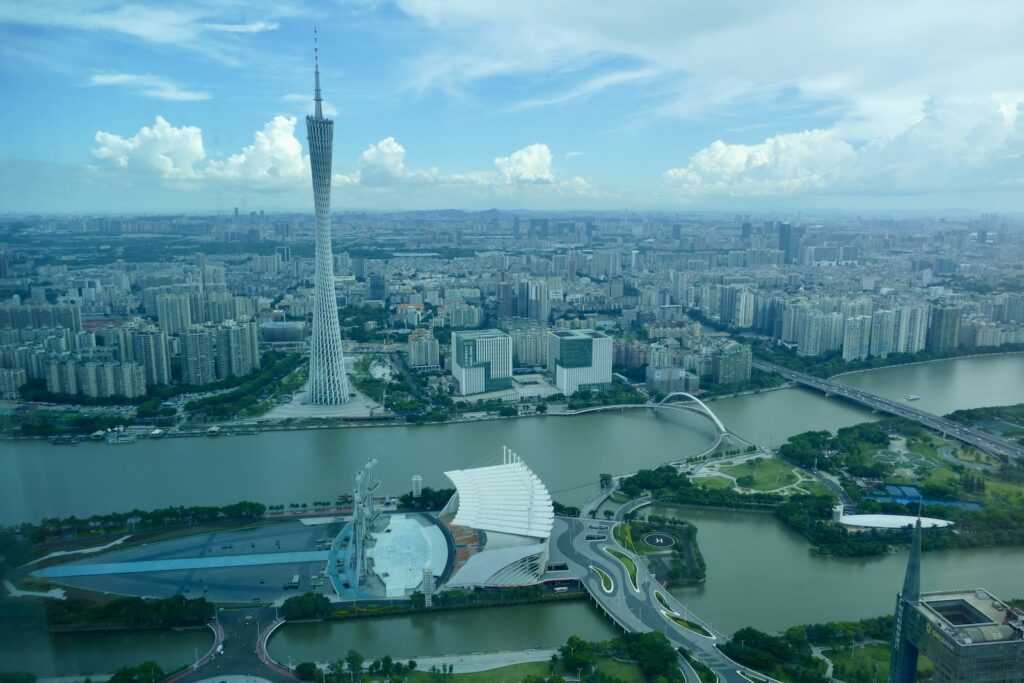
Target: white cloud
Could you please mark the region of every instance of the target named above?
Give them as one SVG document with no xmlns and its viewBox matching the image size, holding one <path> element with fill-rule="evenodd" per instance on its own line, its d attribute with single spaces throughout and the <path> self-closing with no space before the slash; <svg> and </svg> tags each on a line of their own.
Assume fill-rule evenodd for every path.
<svg viewBox="0 0 1024 683">
<path fill-rule="evenodd" d="M 309 158 L 304 155 L 302 145 L 295 135 L 296 117 L 275 116 L 263 129 L 255 134 L 253 143 L 223 162 L 211 161 L 205 170 L 205 174 L 209 177 L 260 183 L 287 185 L 296 183 L 309 176 Z"/>
<path fill-rule="evenodd" d="M 843 138 L 841 129 L 808 131 L 771 136 L 757 145 L 729 144 L 719 140 L 691 156 L 687 165 L 664 171 L 666 184 L 688 197 L 706 195 L 757 196 L 817 193 L 881 195 L 894 194 L 952 194 L 965 191 L 984 191 L 1024 187 L 1024 118 L 1019 115 L 1024 103 L 1012 110 L 993 99 L 986 107 L 971 101 L 929 100 L 922 118 L 897 134 L 880 136 L 863 143 Z"/>
<path fill-rule="evenodd" d="M 364 185 L 372 187 L 389 186 L 408 180 L 410 176 L 404 164 L 405 148 L 392 137 L 388 137 L 372 145 L 361 154 L 360 161 L 360 182 Z"/>
<path fill-rule="evenodd" d="M 141 75 L 122 73 L 94 74 L 86 83 L 91 86 L 120 86 L 125 87 L 147 97 L 176 101 L 194 101 L 210 99 L 210 95 L 206 93 L 188 90 L 169 80 L 150 74 Z"/>
<path fill-rule="evenodd" d="M 800 133 L 777 135 L 755 145 L 727 144 L 720 140 L 694 154 L 686 167 L 669 169 L 664 175 L 667 180 L 685 192 L 694 194 L 715 193 L 746 195 L 781 194 L 819 190 L 835 183 L 845 165 L 849 164 L 856 155 L 853 147 L 829 131 L 812 130 Z"/>
<path fill-rule="evenodd" d="M 983 11 L 971 3 L 916 0 L 901 3 L 897 12 L 887 0 L 836 3 L 796 0 L 780 3 L 719 2 L 713 4 L 647 1 L 636 11 L 625 11 L 615 3 L 597 6 L 589 0 L 520 0 L 398 0 L 399 8 L 422 25 L 429 46 L 408 65 L 411 86 L 456 91 L 482 80 L 513 75 L 559 75 L 560 81 L 577 79 L 562 95 L 525 102 L 519 106 L 552 105 L 599 90 L 621 87 L 642 76 L 653 84 L 637 104 L 637 116 L 709 116 L 792 107 L 829 111 L 843 126 L 843 134 L 862 140 L 897 133 L 920 117 L 922 104 L 932 97 L 962 97 L 979 101 L 1003 91 L 1020 90 L 1018 74 L 1024 72 L 1024 47 L 1017 30 L 1024 22 L 1024 3 L 1009 1 L 985 3 Z"/>
<path fill-rule="evenodd" d="M 576 86 L 564 92 L 552 97 L 532 99 L 520 102 L 512 107 L 511 111 L 519 111 L 546 106 L 564 104 L 579 99 L 584 99 L 615 86 L 650 79 L 658 75 L 658 71 L 651 69 L 642 69 L 638 70 L 617 71 L 591 78 Z"/>
<path fill-rule="evenodd" d="M 258 21 L 243 24 L 209 23 L 204 25 L 204 29 L 232 33 L 256 33 L 276 30 L 279 28 L 279 24 L 275 22 L 268 22 Z"/>
<path fill-rule="evenodd" d="M 552 154 L 547 145 L 535 143 L 514 152 L 508 156 L 495 158 L 493 162 L 506 181 L 512 183 L 549 183 L 555 180 L 554 176 L 551 170 Z"/>
<path fill-rule="evenodd" d="M 152 173 L 166 180 L 194 180 L 201 177 L 201 172 L 195 169 L 195 165 L 206 157 L 201 130 L 195 127 L 174 128 L 163 117 L 157 116 L 152 127 L 143 127 L 133 137 L 125 138 L 100 130 L 95 136 L 96 147 L 92 151 L 95 158 L 111 162 L 119 168 L 137 170 L 147 173 Z"/>
<path fill-rule="evenodd" d="M 105 32 L 164 46 L 171 46 L 197 52 L 230 63 L 239 64 L 239 44 L 222 39 L 216 41 L 208 34 L 215 32 L 242 35 L 274 30 L 279 26 L 273 19 L 294 11 L 289 6 L 257 4 L 243 8 L 249 16 L 260 11 L 264 16 L 260 19 L 244 22 L 236 22 L 238 7 L 233 3 L 188 2 L 143 4 L 139 2 L 114 6 L 106 0 L 35 0 L 0 3 L 0 23 L 61 29 L 84 32 Z"/>
<path fill-rule="evenodd" d="M 174 127 L 162 117 L 128 138 L 101 131 L 95 134 L 96 147 L 92 151 L 95 158 L 107 162 L 106 170 L 121 170 L 126 181 L 145 180 L 153 177 L 170 187 L 193 190 L 228 188 L 254 188 L 296 191 L 309 187 L 309 159 L 295 133 L 298 118 L 278 115 L 253 136 L 253 143 L 225 159 L 208 159 L 201 129 L 194 127 Z M 546 192 L 548 196 L 595 196 L 595 188 L 581 177 L 558 182 L 552 169 L 552 153 L 546 144 L 533 144 L 494 160 L 494 169 L 446 174 L 434 169 L 417 169 L 406 166 L 406 148 L 392 136 L 368 146 L 361 154 L 353 172 L 336 172 L 331 180 L 334 186 L 375 194 L 393 192 L 395 197 L 412 190 L 421 191 L 433 202 L 449 189 L 454 199 L 461 192 L 474 192 L 479 198 L 491 195 L 514 196 L 524 192 Z"/>
</svg>

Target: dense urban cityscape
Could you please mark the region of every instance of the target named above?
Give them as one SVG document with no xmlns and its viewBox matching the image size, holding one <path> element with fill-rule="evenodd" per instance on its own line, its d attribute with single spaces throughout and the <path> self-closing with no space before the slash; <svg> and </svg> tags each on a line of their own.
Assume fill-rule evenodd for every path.
<svg viewBox="0 0 1024 683">
<path fill-rule="evenodd" d="M 844 370 L 996 350 L 1024 344 L 1024 239 L 1018 226 L 995 215 L 969 220 L 843 218 L 807 224 L 745 216 L 722 218 L 651 215 L 538 217 L 497 212 L 475 213 L 336 215 L 333 278 L 348 354 L 373 359 L 374 378 L 354 367 L 353 387 L 371 387 L 361 416 L 421 417 L 434 407 L 488 400 L 530 404 L 611 387 L 614 378 L 652 393 L 742 390 L 771 386 L 772 379 L 751 368 L 752 356 L 784 357 L 798 368 L 826 367 L 830 375 Z M 7 295 L 0 311 L 3 396 L 12 400 L 24 393 L 62 403 L 132 403 L 187 387 L 191 401 L 222 389 L 208 385 L 259 374 L 262 354 L 304 352 L 314 307 L 312 228 L 308 217 L 254 213 L 223 216 L 27 218 L 5 222 L 0 270 Z M 170 401 L 138 415 L 144 424 L 190 422 L 203 418 Z M 228 417 L 270 417 L 293 394 L 281 392 Z M 381 406 L 387 384 L 397 385 Z"/>
</svg>

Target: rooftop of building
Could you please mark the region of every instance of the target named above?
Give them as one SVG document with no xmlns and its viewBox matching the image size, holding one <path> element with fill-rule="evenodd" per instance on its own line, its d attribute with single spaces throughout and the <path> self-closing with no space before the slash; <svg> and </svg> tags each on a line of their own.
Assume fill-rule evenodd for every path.
<svg viewBox="0 0 1024 683">
<path fill-rule="evenodd" d="M 927 618 L 930 624 L 962 645 L 1024 640 L 1024 613 L 1009 606 L 983 588 L 924 593 L 915 607 Z"/>
<path fill-rule="evenodd" d="M 480 330 L 462 330 L 451 333 L 461 339 L 491 338 L 496 337 L 508 337 L 507 333 L 499 329 L 484 329 Z"/>
<path fill-rule="evenodd" d="M 907 515 L 866 514 L 858 515 L 842 515 L 839 520 L 842 525 L 863 528 L 896 529 L 912 527 L 919 517 Z M 936 518 L 920 517 L 922 528 L 938 528 L 951 526 L 953 522 Z"/>
<path fill-rule="evenodd" d="M 553 331 L 550 333 L 560 338 L 608 338 L 608 335 L 600 331 L 592 329 L 579 329 L 577 330 L 559 330 Z"/>
<path fill-rule="evenodd" d="M 536 538 L 545 540 L 550 537 L 554 519 L 552 499 L 545 485 L 523 462 L 514 456 L 502 465 L 444 472 L 447 476 L 456 485 L 458 500 L 458 508 L 452 524 L 470 528 Z"/>
</svg>

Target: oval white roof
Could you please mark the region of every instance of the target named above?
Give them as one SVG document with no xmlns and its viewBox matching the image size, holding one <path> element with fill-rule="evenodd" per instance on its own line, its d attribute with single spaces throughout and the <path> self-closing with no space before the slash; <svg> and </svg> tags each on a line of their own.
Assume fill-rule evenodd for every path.
<svg viewBox="0 0 1024 683">
<path fill-rule="evenodd" d="M 841 524 L 866 528 L 895 529 L 907 527 L 913 527 L 918 517 L 906 515 L 864 514 L 860 515 L 842 515 L 839 520 Z M 934 518 L 920 517 L 922 528 L 935 528 L 951 526 L 953 522 Z"/>
<path fill-rule="evenodd" d="M 554 516 L 551 496 L 541 481 L 522 461 L 493 466 L 444 472 L 455 485 L 458 496 L 458 509 L 452 524 L 483 530 L 546 539 L 550 537 Z"/>
</svg>

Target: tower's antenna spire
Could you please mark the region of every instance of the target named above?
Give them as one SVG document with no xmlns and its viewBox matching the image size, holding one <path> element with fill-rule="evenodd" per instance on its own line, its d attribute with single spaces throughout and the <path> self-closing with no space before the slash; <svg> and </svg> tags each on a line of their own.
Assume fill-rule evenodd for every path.
<svg viewBox="0 0 1024 683">
<path fill-rule="evenodd" d="M 314 27 L 314 48 L 315 70 L 315 95 L 314 99 L 315 105 L 315 118 L 322 119 L 322 101 L 320 85 L 320 80 L 318 54 L 318 38 L 317 29 Z"/>
</svg>

